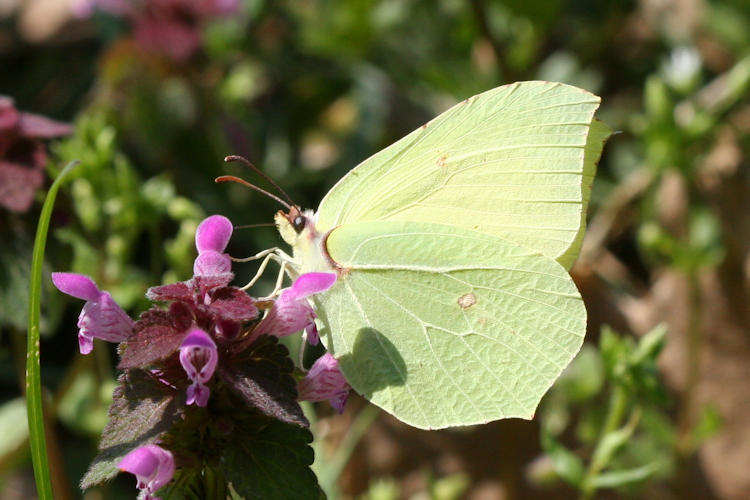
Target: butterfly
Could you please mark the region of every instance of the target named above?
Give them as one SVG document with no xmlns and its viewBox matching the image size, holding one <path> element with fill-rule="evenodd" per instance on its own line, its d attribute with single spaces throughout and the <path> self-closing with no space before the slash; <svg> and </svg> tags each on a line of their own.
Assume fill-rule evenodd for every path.
<svg viewBox="0 0 750 500">
<path fill-rule="evenodd" d="M 568 271 L 580 250 L 592 181 L 609 129 L 593 117 L 601 99 L 584 90 L 560 83 L 531 81 L 502 86 L 466 99 L 352 169 L 326 194 L 316 212 L 292 207 L 274 218 L 282 237 L 294 250 L 288 269 L 293 277 L 309 272 L 336 272 L 338 279 L 331 289 L 313 297 L 321 339 L 354 389 L 370 401 L 410 425 L 425 429 L 476 424 L 509 417 L 532 418 L 540 399 L 580 349 L 586 329 L 586 309 Z"/>
</svg>

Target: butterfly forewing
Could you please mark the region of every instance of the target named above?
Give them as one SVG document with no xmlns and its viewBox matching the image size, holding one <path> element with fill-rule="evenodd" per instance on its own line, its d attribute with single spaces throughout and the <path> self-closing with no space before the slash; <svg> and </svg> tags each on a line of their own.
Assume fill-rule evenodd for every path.
<svg viewBox="0 0 750 500">
<path fill-rule="evenodd" d="M 322 201 L 318 213 L 318 229 L 323 232 L 341 224 L 377 220 L 398 220 L 447 224 L 502 237 L 557 260 L 567 268 L 574 261 L 576 249 L 569 251 L 581 234 L 591 181 L 606 135 L 590 133 L 594 113 L 600 98 L 578 88 L 551 82 L 522 82 L 497 88 L 463 101 L 394 144 L 366 160 L 344 177 Z"/>
</svg>

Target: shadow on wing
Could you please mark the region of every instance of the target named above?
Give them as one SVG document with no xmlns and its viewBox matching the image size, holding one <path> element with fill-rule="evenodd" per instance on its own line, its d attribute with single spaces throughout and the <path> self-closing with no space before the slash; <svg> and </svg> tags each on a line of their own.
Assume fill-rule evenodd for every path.
<svg viewBox="0 0 750 500">
<path fill-rule="evenodd" d="M 364 396 L 369 399 L 373 394 L 391 386 L 401 386 L 406 383 L 407 375 L 406 365 L 403 358 L 391 341 L 382 332 L 370 327 L 365 327 L 358 330 L 351 353 L 347 353 L 339 358 L 340 365 L 345 375 L 353 387 Z"/>
</svg>

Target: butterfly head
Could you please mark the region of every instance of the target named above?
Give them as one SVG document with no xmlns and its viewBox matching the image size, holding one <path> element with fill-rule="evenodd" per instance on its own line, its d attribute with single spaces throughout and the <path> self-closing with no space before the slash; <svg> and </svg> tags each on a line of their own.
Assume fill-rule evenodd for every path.
<svg viewBox="0 0 750 500">
<path fill-rule="evenodd" d="M 284 241 L 293 247 L 296 247 L 300 239 L 307 237 L 312 229 L 314 232 L 314 214 L 309 210 L 302 211 L 298 206 L 291 206 L 287 212 L 280 210 L 275 214 L 274 219 L 276 225 Z"/>
<path fill-rule="evenodd" d="M 294 258 L 299 264 L 299 272 L 329 272 L 335 269 L 327 257 L 324 245 L 325 235 L 321 235 L 316 228 L 317 215 L 311 210 L 302 210 L 297 206 L 291 206 L 288 211 L 278 211 L 274 218 L 278 230 L 285 242 L 293 248 Z"/>
</svg>

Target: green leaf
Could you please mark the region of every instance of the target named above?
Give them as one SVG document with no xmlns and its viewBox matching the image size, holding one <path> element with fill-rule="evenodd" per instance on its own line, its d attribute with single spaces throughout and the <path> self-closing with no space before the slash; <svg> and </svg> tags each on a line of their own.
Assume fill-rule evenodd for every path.
<svg viewBox="0 0 750 500">
<path fill-rule="evenodd" d="M 598 474 L 593 481 L 594 488 L 614 488 L 628 484 L 645 480 L 660 468 L 660 464 L 656 461 L 646 465 L 634 468 L 607 472 Z"/>
<path fill-rule="evenodd" d="M 574 402 L 579 402 L 593 397 L 600 392 L 604 384 L 604 373 L 601 356 L 595 347 L 588 344 L 584 344 L 581 350 L 573 361 L 563 373 L 555 385 L 555 388 L 563 391 L 566 398 Z"/>
<path fill-rule="evenodd" d="M 103 385 L 96 376 L 89 363 L 78 363 L 71 380 L 66 385 L 65 391 L 59 399 L 57 406 L 57 415 L 60 420 L 73 429 L 94 435 L 100 433 L 107 423 L 107 406 L 111 403 L 110 396 L 115 384 L 114 380 L 108 378 Z M 109 387 L 110 394 L 105 394 L 103 389 Z"/>
<path fill-rule="evenodd" d="M 9 325 L 22 332 L 27 322 L 26 311 L 28 307 L 28 285 L 30 277 L 30 266 L 29 262 L 32 252 L 31 244 L 27 235 L 22 231 L 16 231 L 3 228 L 3 232 L 8 231 L 0 241 L 0 253 L 3 259 L 3 263 L 0 267 L 0 325 Z"/>
<path fill-rule="evenodd" d="M 312 440 L 312 434 L 305 428 L 258 415 L 238 426 L 223 450 L 221 467 L 227 480 L 231 483 L 235 491 L 246 499 L 305 500 L 317 500 L 323 496 L 316 477 L 310 468 L 314 458 L 312 448 L 308 445 Z"/>
<path fill-rule="evenodd" d="M 598 444 L 594 454 L 591 460 L 594 465 L 591 467 L 602 468 L 609 464 L 614 456 L 621 447 L 626 444 L 633 433 L 633 428 L 629 426 L 609 432 L 603 436 Z"/>
<path fill-rule="evenodd" d="M 29 286 L 27 344 L 26 373 L 26 390 L 27 412 L 31 453 L 37 491 L 40 500 L 53 499 L 46 446 L 45 425 L 41 389 L 40 346 L 40 329 L 42 278 L 42 271 L 48 230 L 55 199 L 62 181 L 78 162 L 74 161 L 65 166 L 53 183 L 49 190 L 41 211 L 34 243 Z"/>
<path fill-rule="evenodd" d="M 577 487 L 581 485 L 585 472 L 584 466 L 581 458 L 576 455 L 559 442 L 549 433 L 543 430 L 541 436 L 541 444 L 544 451 L 552 460 L 555 471 L 559 476 L 570 484 Z"/>
<path fill-rule="evenodd" d="M 118 473 L 117 465 L 127 453 L 139 446 L 155 442 L 164 436 L 182 416 L 184 405 L 184 397 L 150 376 L 147 372 L 139 370 L 129 370 L 119 377 L 120 384 L 114 391 L 112 404 L 109 411 L 109 421 L 103 432 L 99 447 L 99 452 L 81 482 L 81 488 L 85 489 L 112 478 Z"/>
<path fill-rule="evenodd" d="M 0 407 L 0 429 L 2 429 L 2 434 L 0 434 L 0 464 L 4 464 L 9 455 L 12 455 L 24 445 L 29 436 L 27 418 L 26 405 L 24 397 L 20 397 L 3 403 Z M 4 467 L 0 467 L 1 472 Z"/>
</svg>

